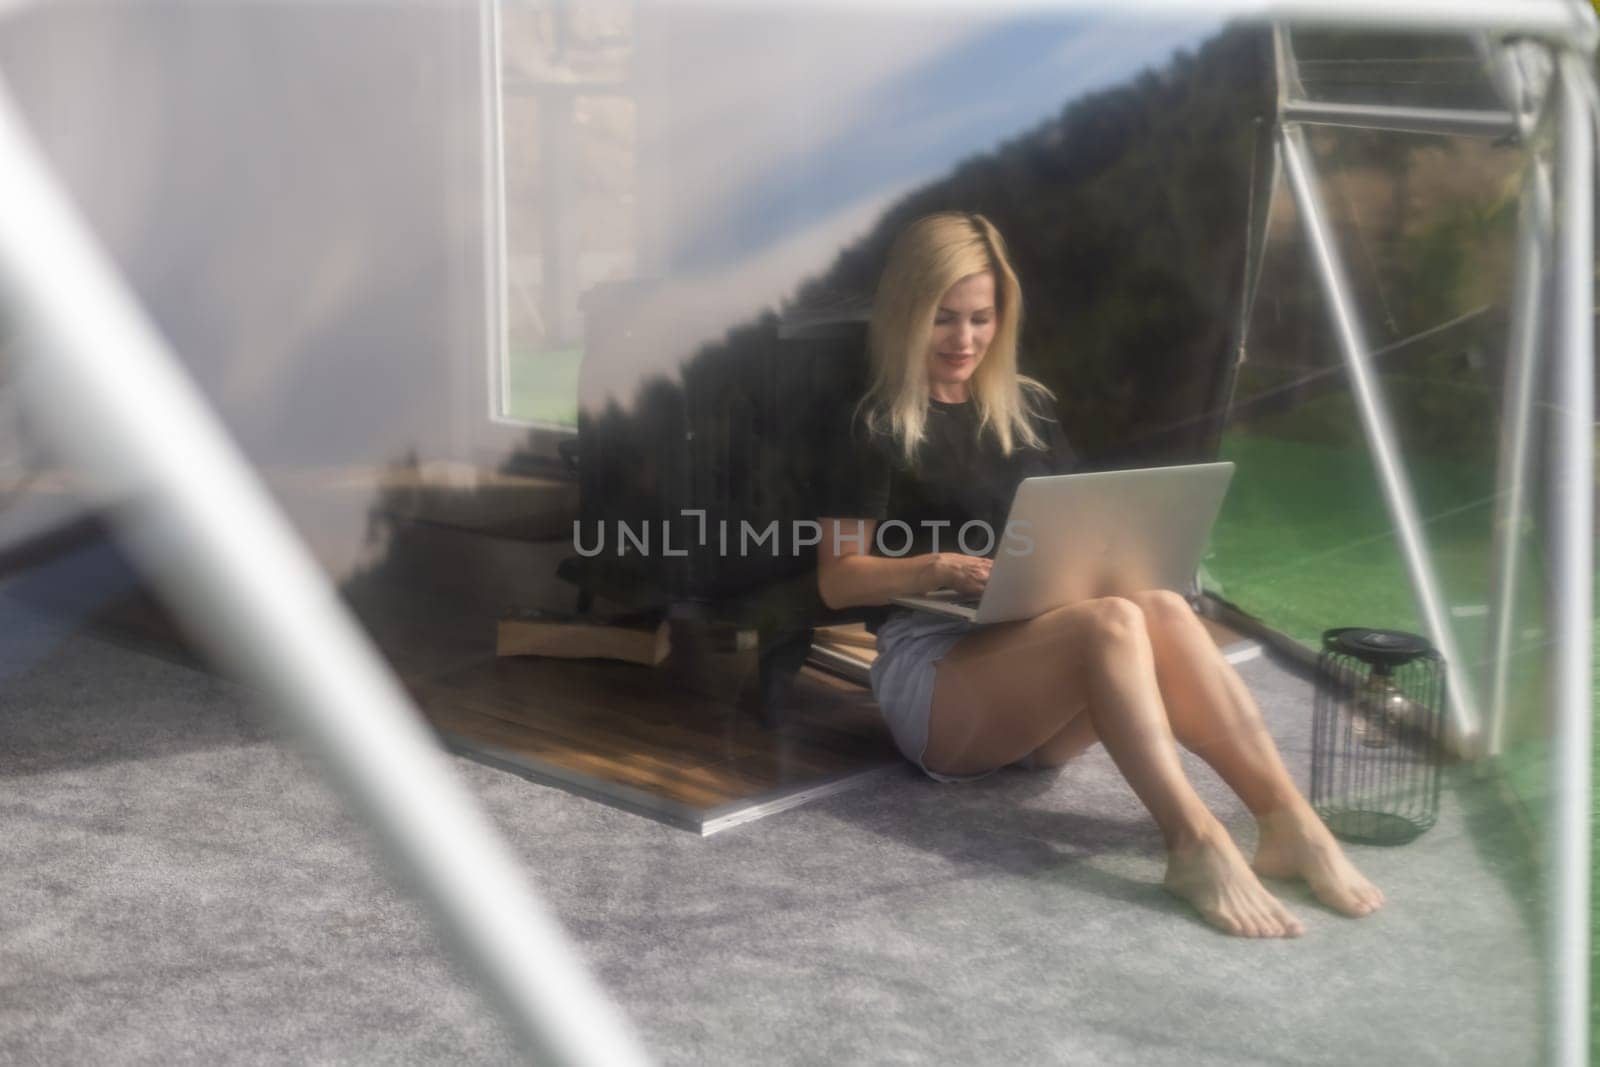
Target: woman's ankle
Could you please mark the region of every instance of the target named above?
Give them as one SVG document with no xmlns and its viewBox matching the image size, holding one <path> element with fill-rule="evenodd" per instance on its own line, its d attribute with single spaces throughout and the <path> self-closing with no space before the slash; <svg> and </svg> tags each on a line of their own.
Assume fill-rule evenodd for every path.
<svg viewBox="0 0 1600 1067">
<path fill-rule="evenodd" d="M 1225 828 L 1215 817 L 1208 814 L 1204 817 L 1188 818 L 1169 828 L 1163 828 L 1163 836 L 1169 853 L 1184 853 L 1207 847 L 1219 847 L 1225 843 L 1231 844 L 1232 840 Z"/>
<path fill-rule="evenodd" d="M 1303 797 L 1296 796 L 1295 798 L 1254 813 L 1258 828 L 1262 830 L 1285 830 L 1298 828 L 1310 823 L 1320 823 L 1320 818 L 1315 811 Z"/>
</svg>

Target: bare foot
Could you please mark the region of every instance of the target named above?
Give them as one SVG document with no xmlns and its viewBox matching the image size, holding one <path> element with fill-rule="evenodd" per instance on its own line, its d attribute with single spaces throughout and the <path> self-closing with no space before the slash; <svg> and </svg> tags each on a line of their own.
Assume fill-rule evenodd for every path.
<svg viewBox="0 0 1600 1067">
<path fill-rule="evenodd" d="M 1352 866 L 1331 832 L 1308 806 L 1301 810 L 1270 813 L 1258 818 L 1260 837 L 1252 867 L 1261 877 L 1284 878 L 1303 877 L 1319 900 L 1347 916 L 1360 917 L 1370 914 L 1384 904 L 1384 895 Z"/>
<path fill-rule="evenodd" d="M 1303 933 L 1303 926 L 1260 882 L 1224 831 L 1219 836 L 1185 847 L 1170 851 L 1164 885 L 1171 892 L 1193 905 L 1205 921 L 1230 934 L 1248 937 L 1296 937 Z"/>
</svg>

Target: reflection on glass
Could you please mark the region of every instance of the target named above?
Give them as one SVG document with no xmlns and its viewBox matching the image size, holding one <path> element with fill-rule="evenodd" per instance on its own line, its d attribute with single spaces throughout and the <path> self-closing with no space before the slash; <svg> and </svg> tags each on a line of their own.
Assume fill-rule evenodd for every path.
<svg viewBox="0 0 1600 1067">
<path fill-rule="evenodd" d="M 681 5 L 504 3 L 500 58 L 506 192 L 508 348 L 502 413 L 516 419 L 573 426 L 577 406 L 599 411 L 612 399 L 627 407 L 651 377 L 673 378 L 704 346 L 764 314 L 866 299 L 887 232 L 917 211 L 964 198 L 1026 214 L 1065 213 L 1077 223 L 1073 204 L 1050 204 L 1042 174 L 1005 176 L 994 169 L 995 154 L 1014 138 L 1013 165 L 1029 151 L 1055 152 L 1058 180 L 1115 158 L 1115 146 L 1091 143 L 1086 128 L 1068 149 L 1060 143 L 1063 105 L 1083 93 L 1127 78 L 1216 28 L 1205 20 L 1172 22 L 1155 29 L 1104 16 L 941 12 L 909 21 L 879 12 L 749 10 Z M 597 354 L 586 340 L 600 306 L 609 318 L 620 305 L 633 318 L 625 347 Z M 1074 233 L 1073 259 L 1106 259 L 1105 237 Z M 1038 345 L 1040 360 L 1066 360 L 1064 341 Z M 985 162 L 987 172 L 952 182 L 951 169 Z M 1056 258 L 1041 249 L 1034 262 L 1054 274 Z M 963 73 L 977 68 L 995 72 L 979 86 Z M 1040 316 L 1062 316 L 1066 310 L 1041 303 Z"/>
<path fill-rule="evenodd" d="M 483 60 L 477 6 L 35 5 L 0 28 L 0 62 L 69 188 L 223 420 L 441 731 L 537 732 L 547 761 L 713 813 L 748 789 L 791 788 L 883 763 L 884 733 L 858 685 L 823 686 L 801 666 L 820 646 L 814 549 L 787 532 L 815 517 L 841 453 L 834 429 L 861 395 L 864 329 L 890 238 L 930 211 L 984 212 L 1006 236 L 1027 296 L 1021 368 L 1051 387 L 1065 432 L 1091 466 L 1144 465 L 1221 456 L 1239 466 L 1208 562 L 1209 585 L 1293 639 L 1344 623 L 1419 629 L 1408 584 L 1288 196 L 1267 218 L 1269 257 L 1243 363 L 1235 369 L 1252 205 L 1264 217 L 1275 86 L 1263 27 L 994 5 L 873 7 L 503 1 L 498 53 Z M 1483 647 L 1495 437 L 1502 390 L 1511 216 L 1526 145 L 1321 130 L 1310 137 L 1463 649 Z M 1300 87 L 1320 98 L 1486 107 L 1473 48 L 1459 41 L 1301 35 Z M 1538 809 L 1546 590 L 1538 500 L 1526 525 L 1513 655 L 1512 782 Z M 1485 929 L 1508 976 L 1538 972 L 1511 911 L 1533 900 L 1521 833 L 1492 806 L 1448 794 L 1448 818 L 1493 823 L 1478 846 L 1513 884 Z M 1047 787 L 1030 803 L 1024 883 L 1104 823 L 1095 863 L 1143 862 L 1118 822 L 1077 811 L 1099 794 Z M 573 618 L 634 625 L 649 646 L 627 658 L 496 657 L 498 624 Z M 89 594 L 75 614 L 126 623 L 127 570 L 101 562 L 39 575 Z M 1537 1041 L 1535 983 L 1507 979 L 1484 1026 L 1514 1061 Z M 936 884 L 957 850 L 943 810 L 886 831 Z M 484 226 L 484 70 L 499 99 L 505 207 Z M 836 805 L 837 830 L 867 854 L 884 834 L 865 806 Z M 1451 938 L 1425 927 L 1410 932 L 1440 970 L 1426 984 L 1449 1000 Z M 1059 887 L 1125 901 L 1126 890 L 1072 857 Z M 1448 1014 L 1394 1026 L 1396 1038 L 1471 1044 L 1443 1023 Z M 780 533 L 743 555 L 720 547 L 721 524 Z M 505 345 L 481 310 L 493 300 L 507 309 Z M 980 878 L 1017 873 L 980 848 Z M 990 937 L 989 916 L 950 924 Z M 1475 866 L 1455 886 L 1492 881 Z"/>
<path fill-rule="evenodd" d="M 1456 641 L 1469 677 L 1482 688 L 1489 674 L 1497 454 L 1507 389 L 1508 317 L 1517 218 L 1528 148 L 1510 141 L 1344 129 L 1311 129 L 1308 136 L 1385 405 L 1392 418 Z M 1384 626 L 1420 632 L 1424 629 L 1313 266 L 1292 201 L 1285 195 L 1268 221 L 1266 264 L 1221 454 L 1240 464 L 1240 474 L 1218 526 L 1209 572 L 1215 588 L 1303 644 L 1316 647 L 1323 629 L 1338 625 Z M 1466 39 L 1295 32 L 1294 85 L 1306 98 L 1378 105 L 1484 109 L 1499 107 L 1481 54 Z M 1542 763 L 1545 578 L 1535 505 L 1521 529 L 1502 532 L 1523 544 L 1512 628 L 1509 741 L 1522 768 Z M 1538 810 L 1543 787 L 1537 772 L 1515 775 L 1532 810 Z"/>
<path fill-rule="evenodd" d="M 633 4 L 505 3 L 500 62 L 504 148 L 507 331 L 502 415 L 518 421 L 576 427 L 578 372 L 584 355 L 581 296 L 603 283 L 630 280 L 637 273 L 637 132 L 631 73 L 633 46 Z"/>
<path fill-rule="evenodd" d="M 610 523 L 669 532 L 666 540 L 689 551 L 669 557 L 610 540 L 598 554 L 573 553 L 560 573 L 583 592 L 623 603 L 721 602 L 809 574 L 815 553 L 785 536 L 773 555 L 730 556 L 701 536 L 726 524 L 782 528 L 816 517 L 829 466 L 840 459 L 832 432 L 863 386 L 865 322 L 889 240 L 912 218 L 938 209 L 984 210 L 1010 237 L 1030 299 L 1022 348 L 1024 368 L 1053 388 L 1074 441 L 1104 464 L 1201 455 L 1215 435 L 1226 374 L 1218 361 L 1235 328 L 1230 287 L 1213 281 L 1240 277 L 1256 132 L 1250 120 L 1267 105 L 1261 33 L 1195 20 L 1149 28 L 1104 15 L 946 11 L 908 22 L 885 13 L 648 6 L 516 5 L 503 7 L 509 375 L 507 415 L 578 430 L 565 444 L 537 431 L 502 467 L 525 472 L 560 454 L 578 476 L 578 525 L 595 535 Z M 802 581 L 781 616 L 798 626 L 816 607 Z"/>
</svg>

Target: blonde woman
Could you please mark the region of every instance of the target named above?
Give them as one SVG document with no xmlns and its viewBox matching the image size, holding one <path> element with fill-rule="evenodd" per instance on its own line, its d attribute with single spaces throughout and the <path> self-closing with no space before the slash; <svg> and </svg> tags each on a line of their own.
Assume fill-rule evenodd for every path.
<svg viewBox="0 0 1600 1067">
<path fill-rule="evenodd" d="M 1230 934 L 1254 937 L 1298 936 L 1303 926 L 1257 877 L 1304 878 L 1321 901 L 1347 916 L 1366 916 L 1383 904 L 1383 895 L 1355 869 L 1292 782 L 1251 696 L 1181 596 L 1158 590 L 1073 604 L 1026 621 L 986 626 L 895 608 L 876 613 L 877 654 L 872 687 L 900 751 L 930 776 L 945 781 L 981 776 L 1006 765 L 1057 767 L 1099 741 L 1161 829 L 1167 848 L 1166 887 Z M 1026 476 L 1064 472 L 1076 464 L 1041 385 L 1019 374 L 1016 352 L 1023 297 L 1000 234 L 983 216 L 945 213 L 918 219 L 896 240 L 881 278 L 870 328 L 871 384 L 852 429 L 854 453 L 823 524 L 818 580 L 823 601 L 832 607 L 887 605 L 894 597 L 946 588 L 977 595 L 986 584 L 994 551 L 1016 484 Z M 1177 742 L 1203 757 L 1238 794 L 1258 821 L 1259 844 L 1249 863 L 1183 775 Z"/>
</svg>

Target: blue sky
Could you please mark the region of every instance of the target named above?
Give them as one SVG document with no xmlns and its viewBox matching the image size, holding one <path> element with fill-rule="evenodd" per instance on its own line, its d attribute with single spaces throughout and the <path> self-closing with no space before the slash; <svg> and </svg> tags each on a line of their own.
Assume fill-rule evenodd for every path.
<svg viewBox="0 0 1600 1067">
<path fill-rule="evenodd" d="M 746 157 L 745 169 L 720 190 L 716 210 L 687 228 L 670 258 L 675 272 L 716 272 L 837 214 L 844 206 L 865 201 L 884 202 L 948 173 L 956 164 L 1032 129 L 1085 93 L 1126 82 L 1142 70 L 1165 63 L 1178 48 L 1191 47 L 1220 28 L 1216 18 L 1138 20 L 1101 14 L 1032 12 L 1005 18 L 989 17 L 846 101 L 847 111 L 822 124 L 822 135 L 799 151 Z M 817 78 L 828 77 L 826 64 L 817 64 Z M 788 92 L 804 94 L 803 86 L 791 85 Z"/>
</svg>

